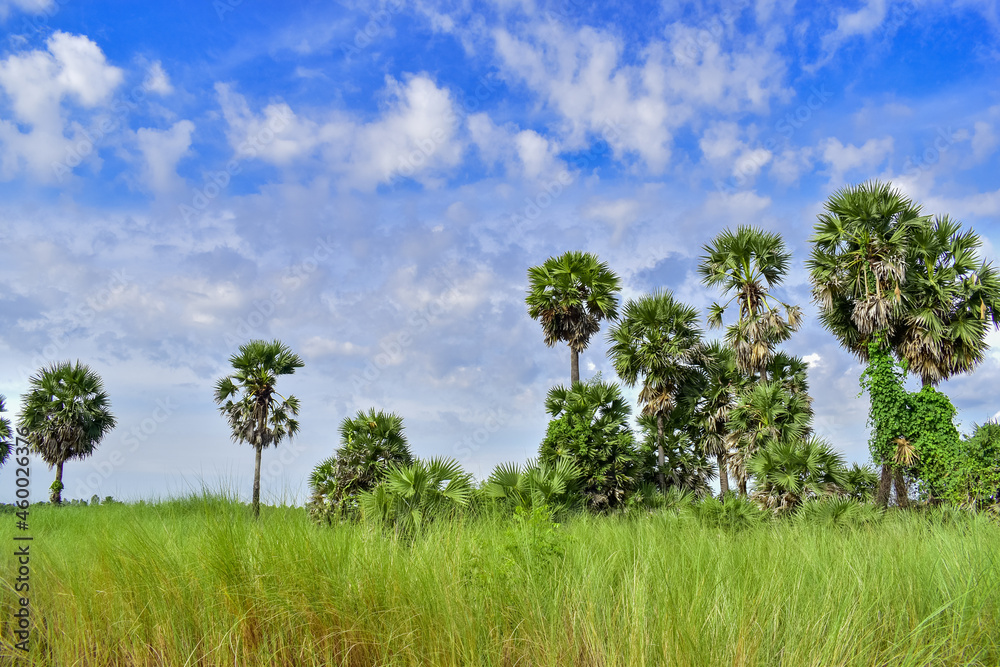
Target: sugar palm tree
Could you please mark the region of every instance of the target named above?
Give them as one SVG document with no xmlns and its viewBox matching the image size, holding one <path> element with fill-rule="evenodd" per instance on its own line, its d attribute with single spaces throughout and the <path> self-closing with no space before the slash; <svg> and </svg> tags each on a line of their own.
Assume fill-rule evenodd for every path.
<svg viewBox="0 0 1000 667">
<path fill-rule="evenodd" d="M 748 462 L 748 468 L 758 482 L 754 495 L 757 500 L 770 509 L 777 511 L 793 510 L 807 499 L 842 495 L 849 490 L 847 471 L 842 457 L 826 442 L 817 438 L 807 440 L 775 442 L 755 454 Z"/>
<path fill-rule="evenodd" d="M 780 302 L 769 291 L 782 282 L 787 271 L 790 256 L 780 235 L 749 226 L 739 226 L 735 232 L 725 230 L 706 246 L 698 271 L 707 286 L 721 288 L 728 300 L 725 304 L 715 303 L 710 307 L 708 322 L 713 327 L 722 327 L 725 310 L 735 301 L 738 306 L 738 320 L 726 329 L 726 340 L 734 351 L 737 364 L 743 371 L 766 379 L 766 367 L 777 344 L 787 339 L 801 324 L 801 312 L 799 307 Z"/>
<path fill-rule="evenodd" d="M 419 532 L 426 523 L 436 517 L 445 515 L 467 505 L 472 495 L 471 478 L 454 459 L 434 458 L 428 461 L 415 461 L 409 464 L 392 464 L 389 468 L 385 481 L 372 491 L 361 494 L 359 503 L 364 516 L 392 526 L 403 534 L 410 535 Z"/>
<path fill-rule="evenodd" d="M 529 287 L 526 299 L 530 316 L 541 323 L 546 344 L 553 347 L 560 342 L 568 343 L 571 353 L 571 383 L 579 382 L 579 354 L 587 347 L 592 336 L 599 330 L 601 319 L 616 320 L 618 301 L 617 294 L 621 288 L 619 277 L 593 254 L 570 250 L 559 257 L 550 257 L 542 265 L 528 268 Z"/>
<path fill-rule="evenodd" d="M 677 301 L 669 291 L 657 291 L 637 300 L 630 300 L 625 306 L 623 318 L 609 333 L 609 353 L 619 377 L 629 386 L 642 385 L 638 399 L 644 414 L 655 416 L 657 428 L 657 458 L 659 469 L 658 482 L 662 491 L 666 486 L 664 475 L 664 422 L 677 406 L 684 386 L 702 378 L 699 362 L 704 358 L 701 331 L 697 324 L 698 317 L 696 309 Z"/>
<path fill-rule="evenodd" d="M 731 469 L 738 482 L 742 494 L 747 495 L 747 482 L 750 474 L 749 461 L 761 450 L 775 443 L 792 443 L 799 442 L 808 435 L 811 414 L 804 394 L 792 394 L 777 380 L 756 383 L 740 396 L 730 415 L 730 427 L 738 436 L 736 451 L 730 459 Z"/>
<path fill-rule="evenodd" d="M 929 217 L 921 214 L 920 206 L 886 183 L 870 181 L 859 185 L 845 187 L 831 195 L 818 219 L 811 242 L 815 245 L 807 264 L 821 323 L 838 338 L 842 345 L 872 367 L 871 355 L 887 354 L 899 337 L 898 330 L 905 308 L 903 292 L 906 283 L 908 260 L 914 256 L 911 247 L 916 230 L 928 223 Z M 882 482 L 878 496 L 879 504 L 886 505 L 892 464 L 886 455 L 888 441 L 905 435 L 896 419 L 892 424 L 877 422 L 870 445 L 873 462 L 881 467 Z M 902 390 L 901 386 L 883 386 L 874 384 L 870 393 L 872 406 L 889 405 Z"/>
<path fill-rule="evenodd" d="M 969 372 L 983 360 L 987 348 L 986 337 L 990 328 L 1000 327 L 1000 279 L 992 265 L 977 259 L 976 252 L 983 242 L 973 230 L 963 231 L 960 224 L 945 215 L 914 228 L 909 249 L 905 284 L 903 288 L 903 312 L 893 340 L 893 347 L 908 364 L 908 370 L 921 377 L 924 386 L 932 386 L 958 373 Z"/>
<path fill-rule="evenodd" d="M 110 401 L 99 375 L 89 367 L 77 361 L 74 365 L 66 361 L 39 370 L 29 381 L 29 392 L 23 397 L 18 425 L 20 429 L 26 431 L 30 449 L 56 470 L 55 480 L 51 486 L 50 502 L 60 505 L 64 462 L 69 460 L 86 458 L 92 454 L 101 441 L 116 425 L 116 420 L 111 411 Z"/>
<path fill-rule="evenodd" d="M 317 465 L 310 478 L 310 486 L 313 492 L 310 509 L 317 519 L 329 520 L 335 515 L 353 515 L 358 508 L 358 500 L 361 494 L 375 489 L 384 479 L 391 465 L 406 466 L 414 461 L 405 433 L 403 419 L 400 415 L 372 408 L 367 411 L 361 410 L 352 418 L 344 418 L 339 427 L 340 443 L 334 456 Z"/>
<path fill-rule="evenodd" d="M 9 442 L 11 435 L 10 423 L 8 419 L 0 417 L 0 467 L 6 462 L 11 452 L 11 445 Z M 0 394 L 0 413 L 6 412 L 5 401 L 5 397 Z"/>
<path fill-rule="evenodd" d="M 295 418 L 298 414 L 299 400 L 293 396 L 284 397 L 276 391 L 276 382 L 280 376 L 293 374 L 296 369 L 304 366 L 304 362 L 281 341 L 252 340 L 242 346 L 229 360 L 235 372 L 218 380 L 215 387 L 214 399 L 229 424 L 233 441 L 250 444 L 255 449 L 255 467 L 252 498 L 253 516 L 259 517 L 260 475 L 262 449 L 272 445 L 276 446 L 286 437 L 290 438 L 297 434 L 300 425 Z"/>
<path fill-rule="evenodd" d="M 717 462 L 721 495 L 725 495 L 729 490 L 728 460 L 738 441 L 738 433 L 729 428 L 729 419 L 730 413 L 747 382 L 745 375 L 738 369 L 732 349 L 715 340 L 706 349 L 707 364 L 706 369 L 707 383 L 699 410 L 698 417 L 704 432 L 704 450 L 707 455 L 715 457 Z"/>
<path fill-rule="evenodd" d="M 868 361 L 868 343 L 878 332 L 889 333 L 903 309 L 902 291 L 906 278 L 907 261 L 914 231 L 929 220 L 920 213 L 920 206 L 886 183 L 871 181 L 859 185 L 846 187 L 831 195 L 818 219 L 811 242 L 815 245 L 807 263 L 813 288 L 813 296 L 819 307 L 820 322 L 838 338 L 842 345 L 864 361 Z"/>
</svg>

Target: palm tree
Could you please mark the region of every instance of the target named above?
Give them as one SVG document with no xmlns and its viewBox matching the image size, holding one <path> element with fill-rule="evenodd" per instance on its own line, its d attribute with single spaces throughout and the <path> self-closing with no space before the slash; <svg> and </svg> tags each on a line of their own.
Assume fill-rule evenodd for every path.
<svg viewBox="0 0 1000 667">
<path fill-rule="evenodd" d="M 805 394 L 791 394 L 778 379 L 756 384 L 740 396 L 730 415 L 730 428 L 739 435 L 736 450 L 730 460 L 731 468 L 738 482 L 742 494 L 747 495 L 747 483 L 750 472 L 749 461 L 761 450 L 775 443 L 796 443 L 808 436 L 811 414 Z"/>
<path fill-rule="evenodd" d="M 64 462 L 73 459 L 82 459 L 91 455 L 107 433 L 115 427 L 117 421 L 110 410 L 110 402 L 99 374 L 78 361 L 74 364 L 67 362 L 55 364 L 41 370 L 29 379 L 29 392 L 23 397 L 18 425 L 21 430 L 26 431 L 30 449 L 39 455 L 51 467 L 56 467 L 56 477 L 51 487 L 50 502 L 60 505 Z"/>
<path fill-rule="evenodd" d="M 813 296 L 819 306 L 821 323 L 839 339 L 842 345 L 867 363 L 869 353 L 868 342 L 878 333 L 888 333 L 903 307 L 902 292 L 906 278 L 907 259 L 914 230 L 928 220 L 921 215 L 919 206 L 886 183 L 871 181 L 857 186 L 846 187 L 834 193 L 825 204 L 825 211 L 819 215 L 812 240 L 814 247 L 807 265 L 813 286 Z"/>
<path fill-rule="evenodd" d="M 848 492 L 848 478 L 843 459 L 826 441 L 816 438 L 803 441 L 775 442 L 755 454 L 748 462 L 748 468 L 757 481 L 754 497 L 765 506 L 776 511 L 786 511 L 794 509 L 806 500 L 840 495 Z"/>
<path fill-rule="evenodd" d="M 600 328 L 600 320 L 617 320 L 618 294 L 621 288 L 619 277 L 593 254 L 570 250 L 559 257 L 550 257 L 542 265 L 528 268 L 529 287 L 526 299 L 530 317 L 541 322 L 546 344 L 551 347 L 560 342 L 568 343 L 571 353 L 571 383 L 579 382 L 579 354 L 588 346 L 590 339 Z"/>
<path fill-rule="evenodd" d="M 730 413 L 747 382 L 745 375 L 738 369 L 732 349 L 714 340 L 706 349 L 706 356 L 709 361 L 706 367 L 707 383 L 702 401 L 699 407 L 698 419 L 703 429 L 703 449 L 707 455 L 716 457 L 720 484 L 720 494 L 724 496 L 729 490 L 728 459 L 738 440 L 738 434 L 728 427 Z"/>
<path fill-rule="evenodd" d="M 663 451 L 664 462 L 659 465 L 654 463 L 658 454 L 658 427 L 656 416 L 648 414 L 639 415 L 638 424 L 643 436 L 640 453 L 649 462 L 642 467 L 648 472 L 643 482 L 649 484 L 655 479 L 650 473 L 655 471 L 658 480 L 661 473 L 666 483 L 668 492 L 673 489 L 692 494 L 696 497 L 703 497 L 710 494 L 709 482 L 717 473 L 699 443 L 704 440 L 702 431 L 692 419 L 694 412 L 686 397 L 681 397 L 679 408 L 674 409 L 664 423 Z M 700 391 L 700 385 L 691 385 L 691 389 Z"/>
<path fill-rule="evenodd" d="M 605 383 L 598 377 L 584 383 L 576 383 L 569 389 L 560 385 L 550 389 L 546 403 L 546 410 L 553 417 L 539 451 L 539 462 L 545 464 L 554 464 L 558 459 L 566 457 L 573 461 L 580 470 L 579 483 L 591 509 L 601 510 L 618 508 L 625 503 L 629 494 L 636 487 L 639 465 L 634 436 L 628 424 L 631 411 L 618 386 L 613 383 Z"/>
<path fill-rule="evenodd" d="M 886 183 L 871 181 L 837 190 L 825 203 L 825 211 L 819 215 L 812 240 L 814 247 L 807 265 L 813 287 L 813 296 L 819 307 L 819 321 L 837 337 L 843 346 L 853 353 L 872 370 L 872 355 L 887 354 L 904 310 L 903 291 L 906 281 L 908 260 L 914 256 L 911 246 L 916 229 L 928 223 L 929 217 L 921 215 L 920 206 Z M 876 421 L 870 446 L 873 463 L 882 467 L 878 503 L 887 505 L 892 464 L 887 455 L 889 443 L 896 437 L 906 437 L 899 419 Z M 873 382 L 869 386 L 872 410 L 882 410 L 877 406 L 895 405 L 902 388 Z M 881 369 L 883 360 L 876 360 Z"/>
<path fill-rule="evenodd" d="M 900 357 L 908 361 L 908 370 L 921 377 L 924 386 L 932 386 L 958 373 L 969 372 L 983 360 L 987 346 L 986 339 L 990 326 L 1000 327 L 1000 279 L 992 265 L 977 260 L 976 251 L 983 243 L 973 230 L 962 231 L 960 223 L 944 215 L 915 228 L 910 245 L 903 296 L 903 313 L 892 342 Z"/>
<path fill-rule="evenodd" d="M 541 463 L 530 460 L 523 469 L 518 464 L 506 463 L 500 464 L 494 469 L 483 488 L 486 496 L 505 503 L 515 510 L 529 511 L 545 507 L 554 515 L 573 509 L 579 504 L 578 482 L 581 472 L 574 462 L 567 457 L 562 457 L 552 463 Z"/>
<path fill-rule="evenodd" d="M 657 291 L 637 300 L 630 300 L 626 305 L 622 321 L 609 332 L 608 339 L 611 346 L 609 353 L 619 377 L 629 386 L 635 386 L 641 379 L 642 387 L 638 398 L 644 413 L 656 417 L 657 430 L 658 482 L 662 491 L 666 488 L 664 473 L 664 422 L 676 407 L 684 386 L 703 379 L 698 364 L 704 357 L 701 331 L 697 325 L 698 316 L 696 309 L 676 301 L 670 291 Z"/>
<path fill-rule="evenodd" d="M 11 443 L 8 442 L 11 436 L 10 423 L 8 419 L 0 417 L 0 467 L 6 462 L 11 452 Z M 5 401 L 5 397 L 0 394 L 0 413 L 6 412 Z"/>
<path fill-rule="evenodd" d="M 235 372 L 217 380 L 214 399 L 229 424 L 233 441 L 249 443 L 255 449 L 255 467 L 252 500 L 254 518 L 259 517 L 260 475 L 262 449 L 272 445 L 276 446 L 286 437 L 292 438 L 298 431 L 299 425 L 295 418 L 298 414 L 299 400 L 293 396 L 283 397 L 275 389 L 278 376 L 292 374 L 304 365 L 302 360 L 280 341 L 252 340 L 242 346 L 229 360 Z"/>
<path fill-rule="evenodd" d="M 313 494 L 310 508 L 316 517 L 328 520 L 334 515 L 353 515 L 358 508 L 358 500 L 361 494 L 375 489 L 384 479 L 391 465 L 406 466 L 414 462 L 404 431 L 403 418 L 398 415 L 371 408 L 367 411 L 360 410 L 354 418 L 345 418 L 339 427 L 340 445 L 333 456 L 319 464 L 309 478 Z"/>
<path fill-rule="evenodd" d="M 735 233 L 726 229 L 704 248 L 705 253 L 698 268 L 704 284 L 711 287 L 720 287 L 729 300 L 726 304 L 713 303 L 710 309 L 708 321 L 711 327 L 722 327 L 723 313 L 736 300 L 739 310 L 738 321 L 727 329 L 726 339 L 734 351 L 738 367 L 745 372 L 766 379 L 766 367 L 772 356 L 775 345 L 789 338 L 802 322 L 800 308 L 779 301 L 768 291 L 780 284 L 787 272 L 790 256 L 780 235 L 749 226 L 739 226 Z"/>
<path fill-rule="evenodd" d="M 393 526 L 402 533 L 409 535 L 420 531 L 424 524 L 436 517 L 467 506 L 472 495 L 471 479 L 454 459 L 434 458 L 428 461 L 415 461 L 409 464 L 390 464 L 385 481 L 373 490 L 362 494 L 360 500 L 362 514 Z"/>
</svg>

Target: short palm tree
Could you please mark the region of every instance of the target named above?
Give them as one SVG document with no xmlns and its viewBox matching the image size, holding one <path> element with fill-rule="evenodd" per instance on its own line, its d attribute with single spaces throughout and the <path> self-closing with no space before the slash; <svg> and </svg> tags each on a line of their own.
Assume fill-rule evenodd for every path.
<svg viewBox="0 0 1000 667">
<path fill-rule="evenodd" d="M 747 495 L 747 482 L 750 474 L 749 461 L 761 450 L 776 443 L 797 443 L 808 435 L 811 414 L 805 395 L 789 393 L 779 380 L 756 383 L 740 396 L 730 415 L 730 428 L 738 434 L 737 448 L 730 460 L 730 467 L 739 484 L 740 492 Z"/>
<path fill-rule="evenodd" d="M 609 333 L 609 353 L 619 377 L 631 387 L 641 382 L 642 387 L 638 398 L 644 413 L 655 416 L 657 429 L 658 482 L 662 491 L 666 487 L 664 475 L 664 422 L 679 403 L 679 398 L 685 386 L 702 379 L 699 363 L 704 357 L 701 331 L 697 324 L 698 317 L 696 309 L 677 301 L 669 291 L 657 291 L 637 300 L 630 300 L 625 306 L 623 318 Z"/>
<path fill-rule="evenodd" d="M 754 497 L 766 507 L 776 511 L 786 511 L 794 509 L 807 499 L 835 496 L 846 493 L 848 489 L 847 474 L 842 457 L 826 442 L 816 437 L 803 441 L 776 441 L 755 454 L 748 462 L 748 468 L 757 482 Z"/>
<path fill-rule="evenodd" d="M 383 483 L 373 490 L 362 494 L 359 500 L 363 516 L 391 525 L 404 534 L 409 535 L 419 532 L 428 521 L 467 506 L 472 495 L 471 479 L 454 459 L 435 458 L 428 461 L 417 461 L 404 465 L 392 464 Z"/>
<path fill-rule="evenodd" d="M 384 479 L 391 465 L 406 466 L 414 462 L 404 430 L 403 417 L 372 408 L 367 411 L 360 410 L 354 418 L 345 418 L 339 427 L 340 443 L 334 456 L 317 465 L 310 478 L 310 486 L 313 492 L 310 509 L 316 517 L 328 520 L 336 516 L 354 515 L 358 509 L 358 500 L 361 494 L 375 489 Z"/>
<path fill-rule="evenodd" d="M 582 472 L 568 457 L 563 457 L 550 464 L 529 461 L 523 469 L 518 464 L 506 463 L 500 464 L 494 469 L 483 488 L 487 496 L 508 505 L 512 509 L 526 511 L 543 508 L 557 514 L 577 507 L 582 499 L 578 491 L 578 480 Z"/>
<path fill-rule="evenodd" d="M 705 253 L 698 268 L 704 285 L 721 288 L 728 301 L 724 304 L 714 303 L 710 309 L 708 321 L 711 327 L 721 327 L 726 309 L 735 301 L 738 305 L 739 312 L 737 321 L 727 329 L 726 339 L 734 351 L 737 364 L 743 372 L 759 375 L 766 380 L 766 367 L 772 356 L 775 345 L 789 338 L 802 322 L 800 308 L 778 301 L 769 291 L 782 282 L 787 271 L 790 256 L 780 235 L 749 226 L 739 226 L 735 232 L 726 229 L 704 248 Z"/>
<path fill-rule="evenodd" d="M 915 227 L 909 249 L 905 284 L 903 288 L 903 312 L 892 342 L 900 357 L 908 361 L 908 370 L 921 377 L 924 386 L 932 386 L 958 373 L 969 372 L 983 360 L 987 348 L 986 337 L 990 328 L 1000 327 L 1000 279 L 992 265 L 978 260 L 976 252 L 983 242 L 973 230 L 963 231 L 960 224 L 946 216 L 941 216 Z"/>
<path fill-rule="evenodd" d="M 295 418 L 298 414 L 299 400 L 293 396 L 284 397 L 276 391 L 276 383 L 279 376 L 292 374 L 304 365 L 302 360 L 280 341 L 252 340 L 242 346 L 229 360 L 235 372 L 218 380 L 215 387 L 214 399 L 229 424 L 233 441 L 250 444 L 255 449 L 255 467 L 252 498 L 253 516 L 259 517 L 261 450 L 272 445 L 276 446 L 286 437 L 291 438 L 298 432 L 299 424 Z"/>
<path fill-rule="evenodd" d="M 30 449 L 39 455 L 50 467 L 56 467 L 56 477 L 51 487 L 50 502 L 60 505 L 64 462 L 69 460 L 86 458 L 92 454 L 101 441 L 116 425 L 116 420 L 111 412 L 109 399 L 99 375 L 89 367 L 77 361 L 74 365 L 69 362 L 58 363 L 42 369 L 30 378 L 29 391 L 23 398 L 18 425 L 27 435 Z"/>
<path fill-rule="evenodd" d="M 599 330 L 601 319 L 616 320 L 618 301 L 617 295 L 621 288 L 619 277 L 593 254 L 570 250 L 559 257 L 550 257 L 542 265 L 528 268 L 529 287 L 526 299 L 530 316 L 541 323 L 546 344 L 553 347 L 560 342 L 568 343 L 571 353 L 571 383 L 580 382 L 579 354 L 587 347 L 592 336 Z"/>
</svg>

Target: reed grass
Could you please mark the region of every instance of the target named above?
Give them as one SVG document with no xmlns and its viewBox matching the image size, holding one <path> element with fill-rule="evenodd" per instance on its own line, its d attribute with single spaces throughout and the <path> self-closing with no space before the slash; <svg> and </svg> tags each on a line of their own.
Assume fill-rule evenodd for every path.
<svg viewBox="0 0 1000 667">
<path fill-rule="evenodd" d="M 999 665 L 1000 657 L 1000 526 L 982 517 L 894 513 L 875 525 L 856 528 L 820 527 L 785 521 L 733 532 L 705 526 L 694 517 L 666 512 L 630 517 L 576 517 L 555 528 L 538 521 L 488 515 L 436 523 L 412 540 L 363 525 L 314 526 L 301 509 L 265 507 L 256 523 L 245 506 L 225 497 L 203 495 L 174 501 L 92 507 L 32 508 L 32 649 L 26 660 L 13 647 L 12 613 L 17 603 L 9 566 L 0 577 L 0 664 L 154 666 L 508 665 Z M 0 527 L 0 540 L 11 546 L 14 523 L 9 516 Z"/>
</svg>

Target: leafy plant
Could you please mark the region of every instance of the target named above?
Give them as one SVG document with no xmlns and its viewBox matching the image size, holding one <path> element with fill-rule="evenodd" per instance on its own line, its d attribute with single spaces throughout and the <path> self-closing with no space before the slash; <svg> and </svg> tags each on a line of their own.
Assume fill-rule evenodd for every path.
<svg viewBox="0 0 1000 667">
<path fill-rule="evenodd" d="M 798 507 L 794 516 L 800 523 L 816 526 L 843 527 L 854 527 L 874 524 L 882 518 L 882 513 L 877 507 L 850 497 L 827 497 L 807 500 Z"/>
<path fill-rule="evenodd" d="M 799 442 L 774 442 L 760 451 L 749 461 L 748 468 L 758 484 L 753 497 L 764 506 L 777 512 L 791 511 L 808 499 L 842 495 L 847 487 L 846 474 L 842 457 L 833 450 L 829 443 L 817 438 Z"/>
<path fill-rule="evenodd" d="M 484 487 L 485 495 L 502 503 L 515 512 L 518 508 L 529 511 L 537 507 L 547 507 L 555 516 L 575 508 L 580 504 L 582 498 L 578 490 L 579 468 L 568 458 L 563 457 L 550 464 L 529 461 L 523 469 L 516 464 L 506 463 L 498 465 L 491 474 Z"/>
<path fill-rule="evenodd" d="M 385 480 L 373 490 L 360 494 L 359 503 L 363 517 L 392 527 L 403 535 L 412 535 L 421 531 L 425 524 L 437 517 L 451 514 L 467 505 L 472 494 L 471 479 L 454 459 L 433 458 L 428 461 L 417 460 L 409 464 L 392 464 L 388 469 Z"/>
<path fill-rule="evenodd" d="M 769 514 L 763 510 L 755 503 L 746 497 L 731 493 L 726 495 L 721 499 L 710 496 L 697 503 L 690 505 L 690 511 L 703 526 L 735 532 L 746 530 L 760 525 L 768 520 Z"/>
</svg>

